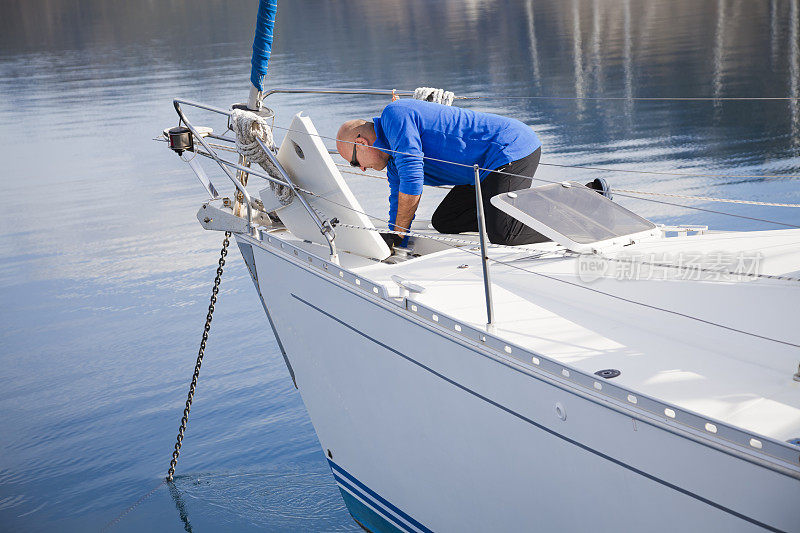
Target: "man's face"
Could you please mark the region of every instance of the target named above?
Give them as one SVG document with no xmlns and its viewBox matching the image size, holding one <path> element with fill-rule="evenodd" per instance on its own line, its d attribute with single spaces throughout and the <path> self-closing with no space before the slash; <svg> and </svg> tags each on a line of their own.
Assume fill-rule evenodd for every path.
<svg viewBox="0 0 800 533">
<path fill-rule="evenodd" d="M 357 144 L 343 143 L 338 147 L 339 154 L 347 161 L 352 163 L 353 161 L 357 162 L 357 167 L 364 171 L 368 169 L 382 170 L 388 165 L 388 155 L 378 149 L 371 147 L 369 141 L 363 137 L 358 137 L 353 141 Z M 355 145 L 355 160 L 353 149 Z"/>
</svg>

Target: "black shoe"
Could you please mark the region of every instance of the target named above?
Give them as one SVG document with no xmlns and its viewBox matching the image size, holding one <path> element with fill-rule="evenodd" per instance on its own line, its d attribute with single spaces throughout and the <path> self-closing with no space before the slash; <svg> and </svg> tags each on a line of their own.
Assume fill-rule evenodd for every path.
<svg viewBox="0 0 800 533">
<path fill-rule="evenodd" d="M 607 182 L 604 178 L 597 178 L 592 181 L 586 184 L 586 187 L 595 190 L 600 194 L 604 196 L 610 200 L 612 200 L 611 188 L 609 186 Z"/>
</svg>

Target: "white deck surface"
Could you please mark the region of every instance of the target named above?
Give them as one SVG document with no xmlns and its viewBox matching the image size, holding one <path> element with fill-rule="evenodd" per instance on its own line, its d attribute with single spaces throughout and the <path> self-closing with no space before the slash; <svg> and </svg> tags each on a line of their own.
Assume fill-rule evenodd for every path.
<svg viewBox="0 0 800 533">
<path fill-rule="evenodd" d="M 589 373 L 614 367 L 623 373 L 612 381 L 620 385 L 710 417 L 783 441 L 800 436 L 800 383 L 791 379 L 800 361 L 800 349 L 670 313 L 613 298 L 598 291 L 659 307 L 739 330 L 800 345 L 797 307 L 800 300 L 800 281 L 743 278 L 739 281 L 660 279 L 620 280 L 607 276 L 584 284 L 577 275 L 577 258 L 526 259 L 513 251 L 493 249 L 490 256 L 518 267 L 579 285 L 571 285 L 508 266 L 494 264 L 491 268 L 495 306 L 497 334 L 514 343 Z M 477 253 L 451 249 L 395 265 L 373 263 L 358 269 L 358 273 L 395 289 L 391 276 L 397 274 L 426 288 L 417 300 L 461 321 L 480 328 L 486 319 L 481 269 Z M 625 253 L 699 252 L 760 253 L 759 272 L 796 278 L 800 259 L 800 229 L 752 233 L 720 233 L 668 239 L 626 247 Z M 675 277 L 677 270 L 669 269 L 669 273 L 655 271 L 649 278 Z M 537 247 L 555 249 L 551 242 Z"/>
</svg>

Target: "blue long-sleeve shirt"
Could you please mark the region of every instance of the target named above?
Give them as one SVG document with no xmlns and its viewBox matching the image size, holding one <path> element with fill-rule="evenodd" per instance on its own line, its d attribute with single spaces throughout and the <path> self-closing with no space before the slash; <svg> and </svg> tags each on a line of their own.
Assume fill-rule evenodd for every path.
<svg viewBox="0 0 800 533">
<path fill-rule="evenodd" d="M 421 195 L 423 185 L 457 185 L 474 183 L 474 163 L 485 169 L 495 169 L 531 154 L 542 144 L 530 127 L 515 119 L 417 100 L 408 99 L 395 101 L 385 107 L 380 117 L 375 117 L 373 121 L 377 138 L 373 146 L 389 153 L 390 157 L 387 167 L 387 175 L 390 187 L 389 219 L 393 226 L 396 219 L 399 192 L 410 195 Z M 455 165 L 429 159 L 423 157 L 458 163 L 468 166 Z M 485 178 L 489 171 L 482 171 L 481 179 Z"/>
</svg>

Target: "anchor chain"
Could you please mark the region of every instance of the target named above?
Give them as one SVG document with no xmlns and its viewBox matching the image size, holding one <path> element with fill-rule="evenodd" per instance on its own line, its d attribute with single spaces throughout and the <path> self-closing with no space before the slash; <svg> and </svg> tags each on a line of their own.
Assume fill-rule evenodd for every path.
<svg viewBox="0 0 800 533">
<path fill-rule="evenodd" d="M 198 355 L 185 406 L 175 446 L 166 479 L 167 482 L 172 482 L 181 447 L 188 421 L 189 414 L 196 388 L 205 348 L 208 338 L 222 275 L 228 251 L 229 239 L 231 236 L 231 232 L 226 232 L 221 251 L 209 305 L 205 324 L 199 349 Z"/>
</svg>

